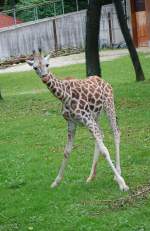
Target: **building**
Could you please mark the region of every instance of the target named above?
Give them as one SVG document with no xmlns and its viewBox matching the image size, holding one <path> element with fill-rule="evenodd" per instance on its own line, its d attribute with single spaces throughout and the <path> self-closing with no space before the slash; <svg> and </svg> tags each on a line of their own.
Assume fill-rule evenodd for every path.
<svg viewBox="0 0 150 231">
<path fill-rule="evenodd" d="M 133 39 L 134 43 L 136 47 L 146 46 L 150 46 L 150 0 L 127 0 L 129 1 L 128 4 L 130 4 L 131 12 L 131 24 Z"/>
<path fill-rule="evenodd" d="M 15 22 L 14 19 L 14 18 L 3 13 L 0 13 L 0 29 L 6 27 L 13 26 L 11 25 L 22 23 L 22 21 L 18 19 L 17 18 Z"/>
</svg>

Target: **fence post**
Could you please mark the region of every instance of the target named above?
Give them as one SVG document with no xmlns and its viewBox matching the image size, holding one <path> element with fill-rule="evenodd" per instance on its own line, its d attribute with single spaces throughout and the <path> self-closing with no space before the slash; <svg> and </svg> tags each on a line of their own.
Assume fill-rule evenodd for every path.
<svg viewBox="0 0 150 231">
<path fill-rule="evenodd" d="M 54 18 L 53 20 L 53 28 L 54 36 L 54 40 L 55 52 L 59 51 L 58 50 L 58 44 L 57 35 L 56 26 L 56 22 Z"/>
<path fill-rule="evenodd" d="M 79 11 L 79 9 L 78 0 L 76 0 L 76 10 Z"/>
<path fill-rule="evenodd" d="M 15 5 L 13 11 L 14 24 L 16 25 L 16 10 Z"/>
<path fill-rule="evenodd" d="M 33 7 L 34 11 L 34 19 L 35 21 L 38 20 L 38 10 L 37 5 L 34 9 Z"/>
<path fill-rule="evenodd" d="M 112 25 L 111 18 L 111 14 L 112 13 L 108 12 L 108 18 L 109 32 L 110 46 L 112 49 Z"/>
<path fill-rule="evenodd" d="M 64 5 L 64 0 L 62 0 L 62 6 L 63 16 L 65 12 Z"/>
<path fill-rule="evenodd" d="M 54 1 L 54 16 L 56 16 L 56 5 Z"/>
<path fill-rule="evenodd" d="M 36 13 L 36 18 L 38 21 L 38 5 L 35 9 Z"/>
</svg>

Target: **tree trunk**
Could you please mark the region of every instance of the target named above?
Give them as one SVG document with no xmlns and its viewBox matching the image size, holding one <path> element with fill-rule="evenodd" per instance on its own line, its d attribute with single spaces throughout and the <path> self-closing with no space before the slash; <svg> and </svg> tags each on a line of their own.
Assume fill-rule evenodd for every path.
<svg viewBox="0 0 150 231">
<path fill-rule="evenodd" d="M 126 19 L 123 8 L 121 1 L 122 0 L 113 0 L 114 2 L 117 14 L 121 29 L 122 32 L 128 48 L 129 50 L 133 65 L 135 70 L 136 76 L 136 80 L 138 81 L 142 81 L 146 78 L 144 78 L 144 74 L 140 63 L 139 58 L 134 45 L 127 25 Z"/>
<path fill-rule="evenodd" d="M 86 45 L 85 49 L 86 61 L 86 70 L 87 76 L 97 75 L 99 76 L 101 75 L 101 71 L 99 57 L 99 31 L 100 23 L 101 7 L 100 0 L 89 0 L 89 3 L 87 11 L 86 31 Z"/>
</svg>

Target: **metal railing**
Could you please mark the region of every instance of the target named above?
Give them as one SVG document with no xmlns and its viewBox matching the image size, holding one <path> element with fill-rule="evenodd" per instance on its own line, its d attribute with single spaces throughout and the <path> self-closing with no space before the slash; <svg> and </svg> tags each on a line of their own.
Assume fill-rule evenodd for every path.
<svg viewBox="0 0 150 231">
<path fill-rule="evenodd" d="M 37 21 L 38 19 L 42 19 L 48 17 L 52 17 L 65 14 L 65 13 L 78 11 L 84 9 L 86 9 L 88 4 L 89 0 L 87 0 L 83 3 L 82 1 L 82 3 L 78 0 L 72 0 L 72 6 L 71 8 L 66 4 L 64 0 L 50 0 L 41 3 L 35 4 L 30 4 L 25 6 L 21 6 L 17 5 L 12 9 L 3 11 L 0 12 L 0 14 L 2 14 L 13 17 L 14 21 L 14 25 L 22 22 Z"/>
</svg>

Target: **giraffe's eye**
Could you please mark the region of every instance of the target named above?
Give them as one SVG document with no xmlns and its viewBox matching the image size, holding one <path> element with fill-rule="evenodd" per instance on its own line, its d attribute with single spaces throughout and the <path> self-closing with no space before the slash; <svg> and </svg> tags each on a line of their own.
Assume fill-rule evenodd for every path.
<svg viewBox="0 0 150 231">
<path fill-rule="evenodd" d="M 50 64 L 46 64 L 46 67 L 50 66 L 48 65 Z"/>
</svg>

